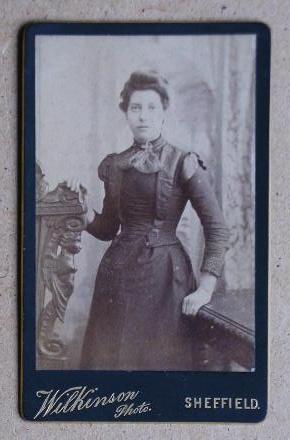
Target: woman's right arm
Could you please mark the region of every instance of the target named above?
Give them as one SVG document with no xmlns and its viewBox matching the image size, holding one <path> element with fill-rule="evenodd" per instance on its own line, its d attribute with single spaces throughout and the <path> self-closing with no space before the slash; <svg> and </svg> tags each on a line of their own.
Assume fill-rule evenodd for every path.
<svg viewBox="0 0 290 440">
<path fill-rule="evenodd" d="M 102 212 L 98 213 L 94 210 L 92 215 L 92 213 L 88 213 L 88 224 L 85 230 L 96 238 L 105 241 L 109 241 L 113 239 L 116 235 L 118 231 L 120 226 L 120 222 L 117 204 L 115 199 L 113 198 L 109 187 L 110 187 L 109 181 L 110 177 L 111 156 L 109 155 L 102 161 L 98 169 L 98 174 L 100 179 L 104 182 L 105 190 L 105 196 L 103 201 L 103 205 Z"/>
<path fill-rule="evenodd" d="M 119 217 L 115 211 L 115 208 L 110 201 L 108 196 L 106 194 L 103 201 L 103 208 L 101 213 L 94 212 L 94 216 L 91 222 L 89 217 L 88 219 L 89 223 L 87 224 L 86 231 L 96 238 L 105 241 L 109 241 L 113 239 L 116 235 L 119 229 L 120 223 Z"/>
</svg>

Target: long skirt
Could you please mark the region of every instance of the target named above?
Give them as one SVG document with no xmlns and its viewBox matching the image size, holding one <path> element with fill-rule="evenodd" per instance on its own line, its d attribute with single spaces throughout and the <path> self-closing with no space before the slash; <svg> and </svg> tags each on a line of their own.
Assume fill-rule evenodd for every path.
<svg viewBox="0 0 290 440">
<path fill-rule="evenodd" d="M 155 247 L 147 247 L 144 236 L 133 240 L 122 238 L 115 239 L 104 255 L 98 270 L 88 324 L 84 342 L 81 363 L 81 369 L 102 370 L 173 370 L 177 371 L 188 370 L 193 370 L 194 361 L 193 357 L 194 337 L 191 319 L 182 314 L 182 302 L 184 297 L 196 289 L 196 284 L 190 259 L 180 243 Z"/>
</svg>

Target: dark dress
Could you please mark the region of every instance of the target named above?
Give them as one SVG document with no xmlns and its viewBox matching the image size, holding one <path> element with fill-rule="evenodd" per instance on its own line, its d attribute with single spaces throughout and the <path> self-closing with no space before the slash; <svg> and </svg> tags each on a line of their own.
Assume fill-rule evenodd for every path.
<svg viewBox="0 0 290 440">
<path fill-rule="evenodd" d="M 123 168 L 119 194 L 119 220 L 121 224 L 121 233 L 113 239 L 99 266 L 89 320 L 84 342 L 81 364 L 81 368 L 99 370 L 194 370 L 194 338 L 191 327 L 191 319 L 185 316 L 181 312 L 183 298 L 197 288 L 189 257 L 174 233 L 188 197 L 187 193 L 190 189 L 190 181 L 182 182 L 178 178 L 175 183 L 176 191 L 172 196 L 179 200 L 174 209 L 166 214 L 168 218 L 161 228 L 156 228 L 156 192 L 158 172 L 143 173 L 133 167 Z M 225 229 L 218 210 L 214 219 L 216 242 L 225 241 Z M 101 235 L 102 224 L 94 224 L 87 229 L 96 236 Z M 161 238 L 152 244 L 149 239 L 154 231 L 158 233 L 158 229 L 162 229 Z M 209 258 L 216 258 L 218 252 L 223 256 L 219 246 Z M 205 203 L 211 202 L 212 191 Z M 194 166 L 190 158 L 189 168 Z M 110 219 L 115 218 L 112 210 Z M 218 225 L 222 234 L 217 233 Z M 183 155 L 180 161 L 182 170 Z"/>
</svg>

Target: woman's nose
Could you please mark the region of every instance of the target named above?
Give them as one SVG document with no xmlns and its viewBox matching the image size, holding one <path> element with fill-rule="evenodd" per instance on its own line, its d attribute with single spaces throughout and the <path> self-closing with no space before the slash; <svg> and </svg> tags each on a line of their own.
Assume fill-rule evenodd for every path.
<svg viewBox="0 0 290 440">
<path fill-rule="evenodd" d="M 141 109 L 139 115 L 139 119 L 143 121 L 147 119 L 148 115 L 148 113 L 146 109 Z"/>
</svg>

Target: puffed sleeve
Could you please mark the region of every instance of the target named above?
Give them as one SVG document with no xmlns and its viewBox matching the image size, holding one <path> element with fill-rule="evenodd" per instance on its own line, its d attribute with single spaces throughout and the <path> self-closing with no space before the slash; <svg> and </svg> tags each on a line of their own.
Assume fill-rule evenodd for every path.
<svg viewBox="0 0 290 440">
<path fill-rule="evenodd" d="M 101 214 L 95 211 L 95 216 L 93 221 L 89 224 L 88 224 L 86 229 L 88 233 L 92 235 L 96 238 L 105 241 L 109 241 L 113 239 L 116 235 L 119 229 L 120 223 L 117 206 L 114 199 L 111 194 L 110 187 L 110 179 L 114 177 L 113 174 L 112 165 L 113 155 L 108 155 L 101 163 L 98 168 L 98 175 L 100 179 L 104 182 L 105 190 L 105 196 L 103 200 L 103 206 Z"/>
<path fill-rule="evenodd" d="M 205 166 L 198 156 L 194 153 L 190 153 L 185 156 L 181 170 L 181 176 L 183 187 L 187 197 L 190 201 L 200 220 L 203 228 L 205 240 L 205 248 L 201 271 L 205 271 L 211 273 L 217 277 L 221 275 L 224 262 L 224 256 L 228 247 L 229 231 L 225 224 L 224 218 L 213 190 L 209 182 Z"/>
</svg>

